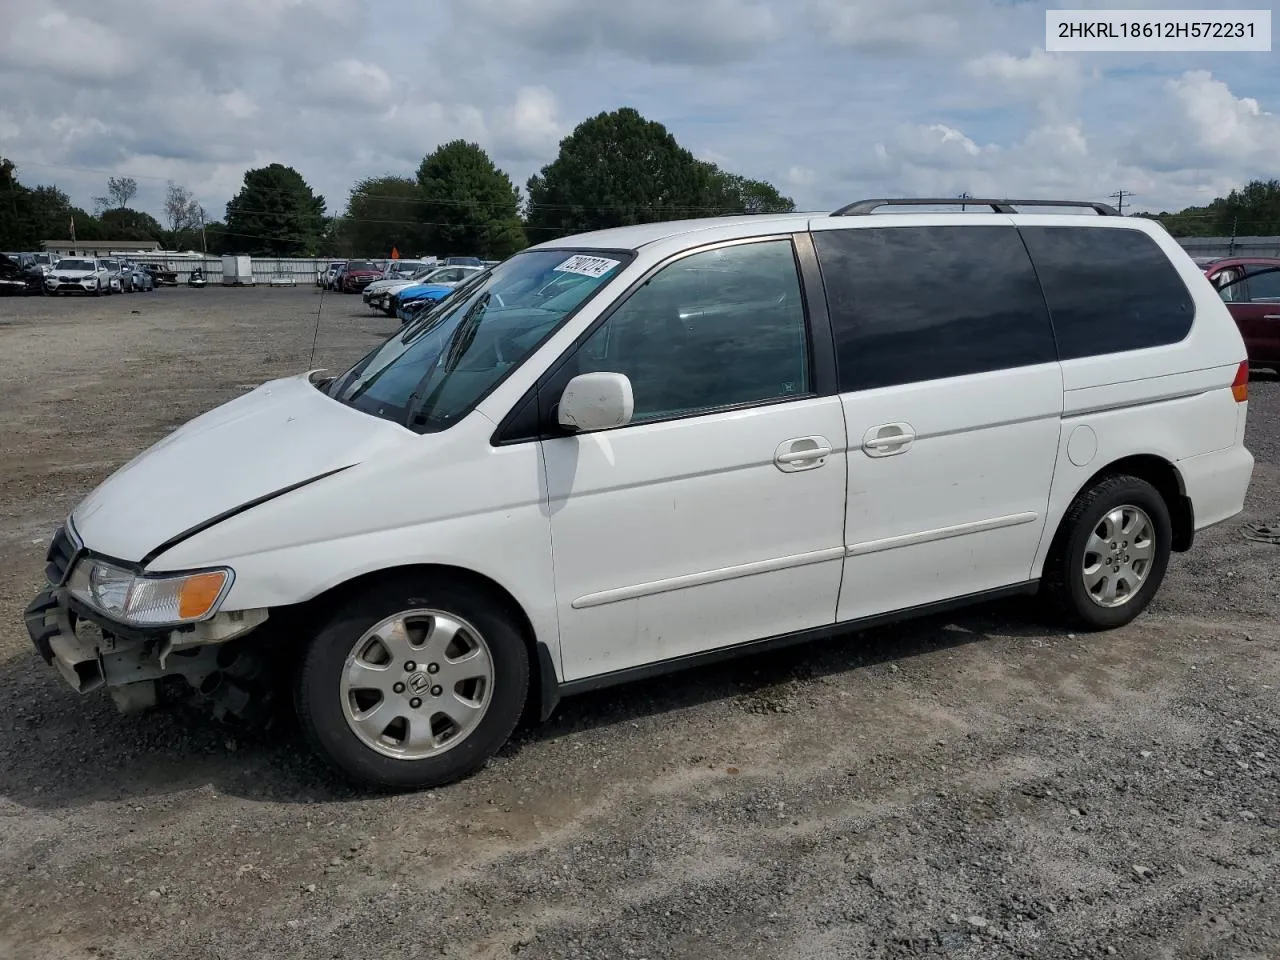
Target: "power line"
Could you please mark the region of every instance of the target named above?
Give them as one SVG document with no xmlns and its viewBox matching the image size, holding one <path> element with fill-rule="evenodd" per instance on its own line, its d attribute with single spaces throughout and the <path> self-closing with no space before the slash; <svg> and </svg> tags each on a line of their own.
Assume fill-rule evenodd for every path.
<svg viewBox="0 0 1280 960">
<path fill-rule="evenodd" d="M 1135 194 L 1120 188 L 1118 191 L 1109 195 L 1110 198 L 1117 200 L 1117 211 L 1123 216 L 1125 197 L 1131 197 Z"/>
</svg>

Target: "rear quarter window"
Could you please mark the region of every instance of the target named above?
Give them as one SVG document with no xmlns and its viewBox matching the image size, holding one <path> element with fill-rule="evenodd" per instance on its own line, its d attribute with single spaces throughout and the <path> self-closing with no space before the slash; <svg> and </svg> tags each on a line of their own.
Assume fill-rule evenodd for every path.
<svg viewBox="0 0 1280 960">
<path fill-rule="evenodd" d="M 1153 239 L 1144 233 L 1134 229 L 1091 227 L 1024 226 L 1019 228 L 1038 274 L 1049 309 L 1062 361 L 1174 344 L 1184 339 L 1190 331 L 1196 314 L 1193 297 L 1176 269 Z"/>
<path fill-rule="evenodd" d="M 840 392 L 847 392 L 1003 370 L 1057 361 L 1052 329 L 1037 279 L 1021 239 L 1013 226 L 960 226 L 880 227 L 817 231 L 813 235 L 821 268 L 836 345 Z"/>
</svg>

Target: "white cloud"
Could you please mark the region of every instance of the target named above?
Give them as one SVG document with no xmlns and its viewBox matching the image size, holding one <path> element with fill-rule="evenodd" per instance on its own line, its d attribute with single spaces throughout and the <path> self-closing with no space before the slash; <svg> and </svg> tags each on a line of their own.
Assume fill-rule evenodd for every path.
<svg viewBox="0 0 1280 960">
<path fill-rule="evenodd" d="M 1263 110 L 1258 100 L 1250 97 L 1235 97 L 1225 82 L 1216 79 L 1207 71 L 1192 71 L 1165 84 L 1180 109 L 1187 129 L 1196 139 L 1196 144 L 1201 150 L 1220 158 L 1230 158 L 1246 163 L 1265 161 L 1274 169 L 1276 160 L 1280 155 L 1280 116 Z"/>
<path fill-rule="evenodd" d="M 217 217 L 249 167 L 277 161 L 293 165 L 337 209 L 356 179 L 388 173 L 411 176 L 424 154 L 454 137 L 480 143 L 519 186 L 555 156 L 559 140 L 583 118 L 626 105 L 667 126 L 684 146 L 734 172 L 771 181 L 806 209 L 829 209 L 859 196 L 983 192 L 1104 197 L 1119 187 L 1135 191 L 1139 205 L 1173 208 L 1210 199 L 1254 177 L 1273 177 L 1280 150 L 1280 75 L 1266 58 L 1237 56 L 1046 55 L 1042 6 L 1009 0 L 622 0 L 480 0 L 434 7 L 422 30 L 413 10 L 391 16 L 370 0 L 229 0 L 174 9 L 171 0 L 43 0 L 7 4 L 0 39 L 0 143 L 26 183 L 56 183 L 87 207 L 111 174 L 137 175 L 140 207 L 158 215 L 167 178 L 188 185 Z"/>
<path fill-rule="evenodd" d="M 808 168 L 799 166 L 792 166 L 787 171 L 784 177 L 785 182 L 791 187 L 807 188 L 813 185 L 817 179 L 817 174 L 812 170 Z"/>
<path fill-rule="evenodd" d="M 1078 57 L 1046 53 L 1042 47 L 1033 47 L 1027 56 L 1022 57 L 1004 52 L 991 52 L 969 60 L 962 70 L 969 83 L 964 92 L 970 103 L 981 102 L 988 106 L 1025 101 L 1037 103 L 1044 112 L 1056 116 L 1066 115 L 1073 109 L 1086 76 Z"/>
<path fill-rule="evenodd" d="M 237 120 L 245 120 L 257 114 L 259 110 L 257 103 L 242 90 L 236 89 L 221 95 L 217 99 L 219 104 L 228 115 Z"/>
<path fill-rule="evenodd" d="M 533 161 L 554 153 L 560 140 L 565 132 L 558 116 L 558 104 L 555 94 L 545 86 L 528 86 L 518 89 L 514 104 L 501 112 L 497 120 L 495 135 L 499 140 L 510 144 L 512 150 Z"/>
<path fill-rule="evenodd" d="M 303 89 L 297 92 L 313 100 L 318 99 L 327 104 L 341 104 L 346 106 L 380 108 L 389 105 L 395 85 L 385 69 L 375 64 L 348 57 L 300 73 L 297 80 Z"/>
</svg>

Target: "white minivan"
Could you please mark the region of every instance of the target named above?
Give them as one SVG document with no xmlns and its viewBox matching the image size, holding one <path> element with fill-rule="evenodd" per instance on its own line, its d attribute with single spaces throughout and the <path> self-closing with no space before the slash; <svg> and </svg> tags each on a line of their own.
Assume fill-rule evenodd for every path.
<svg viewBox="0 0 1280 960">
<path fill-rule="evenodd" d="M 366 783 L 407 788 L 443 784 L 481 767 L 525 716 L 547 718 L 562 696 L 746 651 L 831 638 L 855 628 L 1002 596 L 1038 592 L 1077 628 L 1115 628 L 1138 616 L 1160 586 L 1171 551 L 1188 551 L 1195 532 L 1241 512 L 1254 462 L 1244 443 L 1248 380 L 1245 348 L 1231 316 L 1200 270 L 1156 221 L 1119 216 L 1106 204 L 964 199 L 968 212 L 919 210 L 959 201 L 863 201 L 829 214 L 756 215 L 630 226 L 540 243 L 481 273 L 337 377 L 312 372 L 270 382 L 187 423 L 122 468 L 78 505 L 52 540 L 43 591 L 25 614 L 35 647 L 80 693 L 106 686 L 122 709 L 142 708 L 192 687 L 229 720 L 250 724 L 275 689 L 290 689 L 309 742 L 346 774 Z"/>
</svg>

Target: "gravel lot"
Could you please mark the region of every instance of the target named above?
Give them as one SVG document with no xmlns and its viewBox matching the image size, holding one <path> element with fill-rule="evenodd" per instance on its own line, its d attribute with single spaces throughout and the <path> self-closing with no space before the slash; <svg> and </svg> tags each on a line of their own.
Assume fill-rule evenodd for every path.
<svg viewBox="0 0 1280 960">
<path fill-rule="evenodd" d="M 1248 441 L 1258 461 L 1246 514 L 1203 535 L 1191 555 L 1177 555 L 1156 606 L 1128 629 L 1080 636 L 1047 629 L 1023 603 L 885 629 L 567 701 L 549 724 L 521 735 L 494 763 L 465 783 L 415 796 L 360 795 L 311 758 L 292 727 L 239 739 L 182 710 L 121 718 L 103 693 L 80 699 L 31 650 L 20 613 L 39 586 L 46 539 L 66 512 L 104 476 L 183 421 L 263 380 L 307 369 L 320 293 L 300 289 L 171 289 L 104 300 L 0 299 L 0 958 L 26 958 L 549 958 L 984 957 L 1274 958 L 1280 955 L 1280 660 L 1280 547 L 1244 540 L 1240 522 L 1280 517 L 1280 382 L 1260 374 L 1253 384 Z M 325 295 L 313 366 L 344 366 L 397 326 L 364 310 L 358 298 Z"/>
</svg>

